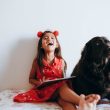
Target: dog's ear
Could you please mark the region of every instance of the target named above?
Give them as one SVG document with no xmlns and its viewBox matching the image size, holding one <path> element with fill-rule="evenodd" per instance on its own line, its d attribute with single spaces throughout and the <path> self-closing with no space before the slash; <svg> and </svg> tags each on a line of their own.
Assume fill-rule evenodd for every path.
<svg viewBox="0 0 110 110">
<path fill-rule="evenodd" d="M 92 52 L 91 46 L 91 42 L 87 42 L 89 43 L 86 43 L 85 47 L 84 47 L 82 52 L 81 55 L 81 60 L 84 61 L 89 61 L 91 57 L 91 50 Z"/>
<path fill-rule="evenodd" d="M 85 64 L 86 66 L 89 59 L 91 53 L 90 52 L 90 47 L 91 49 L 90 42 L 89 42 L 85 44 L 85 48 L 84 46 L 82 53 L 81 51 L 81 57 L 79 61 L 76 65 L 75 68 L 74 68 L 72 73 L 71 76 L 76 75 L 77 76 L 78 75 L 83 71 L 82 68 Z"/>
</svg>

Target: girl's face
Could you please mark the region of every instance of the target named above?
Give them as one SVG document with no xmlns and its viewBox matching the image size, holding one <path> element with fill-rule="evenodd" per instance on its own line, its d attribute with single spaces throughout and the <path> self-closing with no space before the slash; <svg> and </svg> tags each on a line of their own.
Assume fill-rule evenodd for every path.
<svg viewBox="0 0 110 110">
<path fill-rule="evenodd" d="M 43 36 L 42 41 L 42 48 L 43 48 L 45 52 L 52 52 L 53 50 L 53 53 L 58 46 L 58 44 L 54 35 L 55 34 L 49 33 L 47 33 Z"/>
</svg>

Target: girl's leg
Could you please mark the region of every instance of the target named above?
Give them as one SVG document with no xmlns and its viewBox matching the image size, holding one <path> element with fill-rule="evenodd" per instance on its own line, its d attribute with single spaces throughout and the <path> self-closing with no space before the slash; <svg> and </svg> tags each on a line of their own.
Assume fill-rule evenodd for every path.
<svg viewBox="0 0 110 110">
<path fill-rule="evenodd" d="M 100 96 L 95 94 L 91 94 L 87 96 L 84 96 L 83 101 L 81 97 L 83 97 L 78 95 L 77 95 L 74 91 L 70 89 L 66 83 L 59 89 L 59 94 L 62 99 L 66 102 L 69 102 L 68 103 L 68 105 L 72 110 L 72 107 L 75 107 L 74 105 L 79 105 L 79 109 L 78 110 L 96 110 L 96 105 L 99 100 L 100 100 Z M 63 108 L 65 108 L 64 110 L 66 110 L 66 109 L 66 105 L 67 103 L 65 104 L 64 103 L 64 102 L 61 102 L 60 105 L 62 105 Z M 73 110 L 77 110 L 78 109 L 74 108 Z M 82 102 L 82 106 L 81 104 Z"/>
<path fill-rule="evenodd" d="M 73 90 L 70 89 L 66 83 L 59 89 L 59 94 L 62 99 L 75 105 L 79 105 L 80 96 L 76 94 Z"/>
<path fill-rule="evenodd" d="M 64 100 L 60 98 L 58 101 L 58 103 L 62 108 L 64 110 L 77 110 L 75 106 L 75 105 L 72 104 L 72 103 L 65 101 Z"/>
</svg>

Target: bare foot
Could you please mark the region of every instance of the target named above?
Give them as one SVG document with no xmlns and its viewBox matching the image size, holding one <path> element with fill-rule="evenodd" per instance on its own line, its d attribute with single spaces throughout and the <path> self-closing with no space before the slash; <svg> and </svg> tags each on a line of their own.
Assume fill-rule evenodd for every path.
<svg viewBox="0 0 110 110">
<path fill-rule="evenodd" d="M 92 94 L 87 96 L 83 95 L 80 95 L 80 99 L 79 106 L 78 110 L 96 110 L 96 105 L 99 100 L 100 100 L 100 96 L 98 95 Z"/>
</svg>

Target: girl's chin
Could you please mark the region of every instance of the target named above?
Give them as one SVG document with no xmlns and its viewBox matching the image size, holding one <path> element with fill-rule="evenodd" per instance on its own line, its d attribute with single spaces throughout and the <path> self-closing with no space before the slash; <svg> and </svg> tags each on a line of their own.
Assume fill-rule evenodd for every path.
<svg viewBox="0 0 110 110">
<path fill-rule="evenodd" d="M 54 52 L 55 50 L 55 48 L 49 48 L 45 50 L 48 52 Z"/>
</svg>

